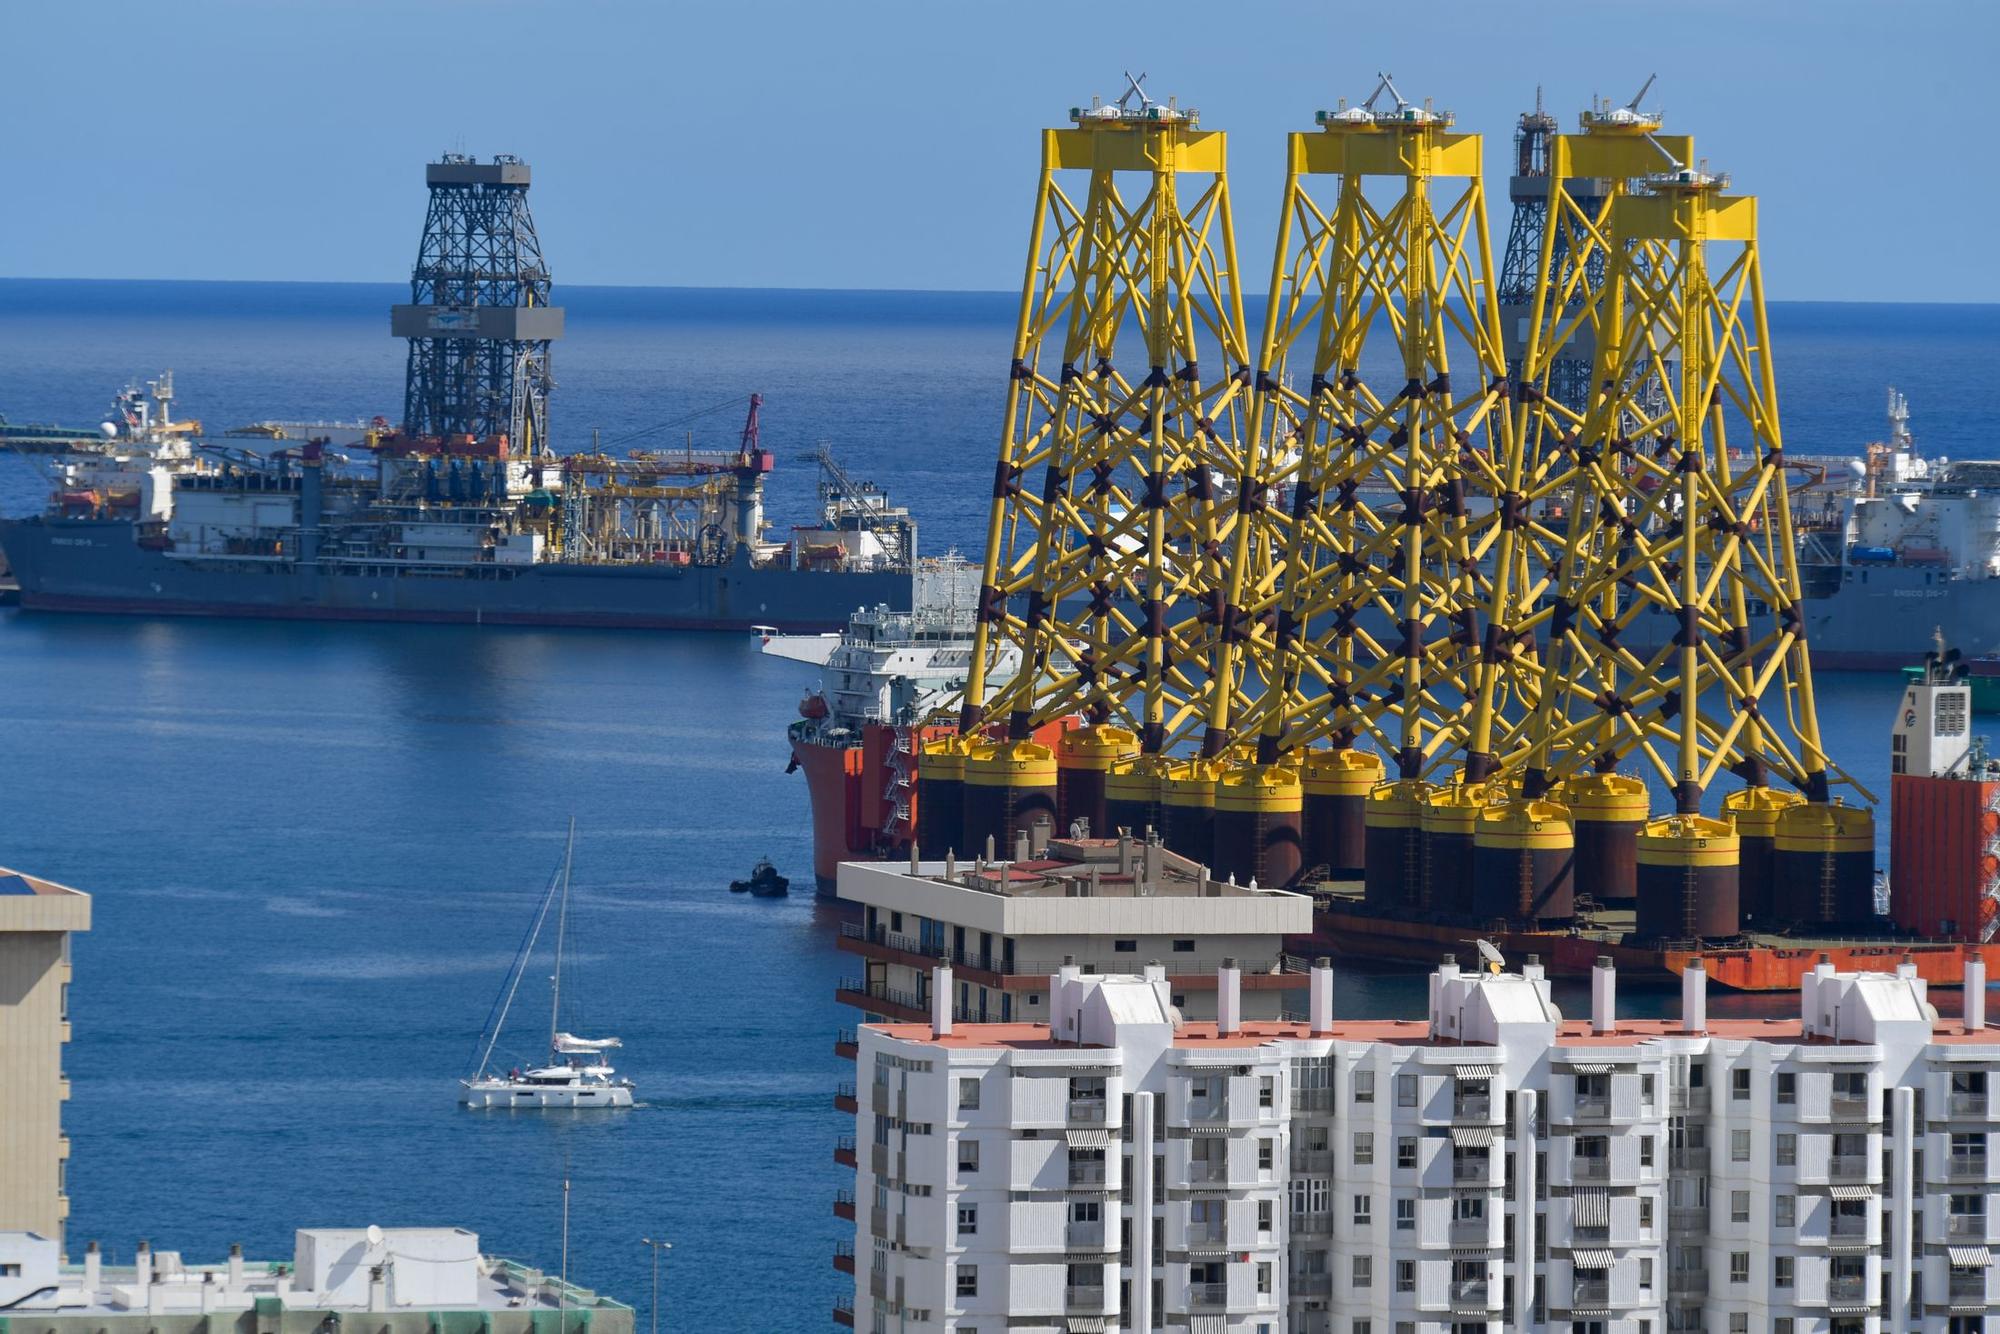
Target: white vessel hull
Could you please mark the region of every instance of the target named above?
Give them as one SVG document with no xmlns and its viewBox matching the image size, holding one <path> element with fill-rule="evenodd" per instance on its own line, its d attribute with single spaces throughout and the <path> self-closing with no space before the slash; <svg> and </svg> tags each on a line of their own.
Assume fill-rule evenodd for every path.
<svg viewBox="0 0 2000 1334">
<path fill-rule="evenodd" d="M 535 1085 L 505 1081 L 483 1081 L 464 1086 L 460 1104 L 469 1108 L 512 1108 L 534 1110 L 557 1108 L 606 1108 L 629 1107 L 633 1105 L 633 1089 L 628 1085 L 574 1086 L 554 1085 Z"/>
</svg>

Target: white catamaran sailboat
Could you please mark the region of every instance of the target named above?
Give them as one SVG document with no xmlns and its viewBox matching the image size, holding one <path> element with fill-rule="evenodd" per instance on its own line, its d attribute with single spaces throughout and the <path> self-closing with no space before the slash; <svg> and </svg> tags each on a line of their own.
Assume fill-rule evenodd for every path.
<svg viewBox="0 0 2000 1334">
<path fill-rule="evenodd" d="M 462 1105 L 477 1108 L 513 1107 L 526 1108 L 631 1107 L 633 1100 L 632 1081 L 618 1078 L 602 1053 L 622 1045 L 620 1038 L 582 1038 L 560 1029 L 564 952 L 567 944 L 570 877 L 575 830 L 572 822 L 563 860 L 543 897 L 533 923 L 496 1002 L 488 1029 L 483 1033 L 477 1073 L 462 1082 Z M 548 1062 L 540 1067 L 494 1072 L 489 1068 L 509 1011 L 552 907 L 557 918 Z"/>
</svg>

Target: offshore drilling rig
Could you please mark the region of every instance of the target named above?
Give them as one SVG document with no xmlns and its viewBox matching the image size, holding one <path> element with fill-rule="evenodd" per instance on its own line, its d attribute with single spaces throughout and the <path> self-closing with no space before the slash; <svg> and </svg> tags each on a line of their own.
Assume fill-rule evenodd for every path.
<svg viewBox="0 0 2000 1334">
<path fill-rule="evenodd" d="M 1499 274 L 1489 252 L 1481 140 L 1383 77 L 1369 97 L 1291 135 L 1267 312 L 1255 346 L 1246 338 L 1222 134 L 1132 80 L 1119 103 L 1072 109 L 1070 128 L 1046 131 L 990 515 L 977 646 L 955 733 L 927 742 L 919 773 L 918 844 L 929 855 L 1009 847 L 1034 822 L 1153 834 L 1215 875 L 1356 890 L 1322 897 L 1347 932 L 1420 919 L 1448 944 L 1471 928 L 1565 934 L 1607 911 L 1633 915 L 1622 940 L 1667 955 L 1752 945 L 1752 930 L 1827 934 L 1873 922 L 1873 819 L 1820 741 L 1757 246 L 1756 208 L 1640 104 L 1595 104 L 1567 134 L 1541 109 L 1523 118 L 1510 191 L 1515 215 Z M 1023 671 L 990 693 L 980 668 L 1003 642 L 1020 648 Z"/>
</svg>

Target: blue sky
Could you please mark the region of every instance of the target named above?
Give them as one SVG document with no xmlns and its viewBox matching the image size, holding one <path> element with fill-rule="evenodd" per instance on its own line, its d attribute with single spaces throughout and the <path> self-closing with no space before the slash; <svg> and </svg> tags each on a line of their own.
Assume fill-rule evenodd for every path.
<svg viewBox="0 0 2000 1334">
<path fill-rule="evenodd" d="M 11 0 L 0 15 L 8 78 L 0 81 L 0 275 L 398 281 L 408 273 L 422 216 L 422 163 L 441 150 L 520 153 L 536 168 L 535 213 L 559 283 L 1002 290 L 1018 286 L 1040 129 L 1095 92 L 1116 96 L 1122 67 L 1150 71 L 1149 90 L 1199 106 L 1205 126 L 1231 131 L 1231 178 L 1245 272 L 1267 270 L 1284 135 L 1342 96 L 1365 97 L 1379 68 L 1486 134 L 1497 206 L 1510 131 L 1539 84 L 1566 127 L 1593 92 L 1626 97 L 1657 70 L 1653 104 L 1742 190 L 1761 194 L 1767 288 L 1775 299 L 2000 301 L 1991 229 L 2000 189 L 1980 142 L 1994 130 L 1992 54 L 2000 48 L 2000 5 L 1991 0 L 1515 3 L 1103 3 L 736 0 L 722 5 L 622 0 Z"/>
</svg>

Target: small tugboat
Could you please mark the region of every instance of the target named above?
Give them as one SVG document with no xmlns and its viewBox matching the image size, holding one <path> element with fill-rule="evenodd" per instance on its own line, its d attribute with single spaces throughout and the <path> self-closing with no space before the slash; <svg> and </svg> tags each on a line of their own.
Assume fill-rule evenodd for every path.
<svg viewBox="0 0 2000 1334">
<path fill-rule="evenodd" d="M 582 1038 L 561 1029 L 562 975 L 568 932 L 570 874 L 574 839 L 573 820 L 563 860 L 543 897 L 535 919 L 497 999 L 490 1028 L 483 1033 L 479 1065 L 474 1075 L 462 1081 L 461 1104 L 474 1108 L 518 1107 L 533 1110 L 549 1108 L 629 1107 L 634 1103 L 632 1081 L 618 1078 L 602 1053 L 623 1044 L 617 1037 Z M 541 1066 L 488 1073 L 507 1015 L 552 907 L 557 919 L 548 1060 Z"/>
<path fill-rule="evenodd" d="M 747 892 L 756 897 L 775 897 L 786 896 L 789 891 L 789 879 L 779 873 L 768 858 L 760 858 L 753 868 L 749 878 L 731 881 L 730 892 L 737 893 Z"/>
</svg>

